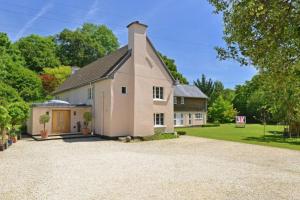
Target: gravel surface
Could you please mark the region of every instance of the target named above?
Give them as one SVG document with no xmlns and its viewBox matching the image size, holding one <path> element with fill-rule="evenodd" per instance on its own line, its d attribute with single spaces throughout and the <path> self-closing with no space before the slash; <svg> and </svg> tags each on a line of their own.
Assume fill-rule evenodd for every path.
<svg viewBox="0 0 300 200">
<path fill-rule="evenodd" d="M 123 143 L 115 141 L 102 141 L 91 138 L 85 139 L 45 141 L 39 142 L 28 139 L 20 141 L 4 152 L 0 152 L 0 200 L 35 199 L 70 199 L 74 200 L 93 199 L 142 199 L 168 199 L 172 200 L 177 199 L 244 199 L 266 200 L 300 199 L 300 152 L 276 148 L 184 136 L 178 139 L 131 143 Z"/>
</svg>

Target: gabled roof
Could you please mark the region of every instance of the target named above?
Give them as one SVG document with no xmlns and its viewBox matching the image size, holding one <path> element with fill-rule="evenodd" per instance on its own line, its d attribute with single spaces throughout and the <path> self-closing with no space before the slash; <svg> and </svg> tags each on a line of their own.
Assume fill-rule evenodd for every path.
<svg viewBox="0 0 300 200">
<path fill-rule="evenodd" d="M 174 96 L 186 97 L 199 98 L 208 98 L 199 88 L 193 85 L 185 85 L 179 84 L 175 86 L 174 92 Z"/>
<path fill-rule="evenodd" d="M 55 92 L 54 90 L 53 94 L 55 94 L 68 90 L 75 88 L 103 79 L 108 78 L 109 75 L 114 72 L 118 65 L 122 64 L 130 57 L 131 53 L 131 51 L 129 50 L 127 45 L 123 47 L 101 58 L 100 58 L 93 62 L 85 66 L 77 71 L 73 74 L 61 85 L 59 87 Z"/>
</svg>

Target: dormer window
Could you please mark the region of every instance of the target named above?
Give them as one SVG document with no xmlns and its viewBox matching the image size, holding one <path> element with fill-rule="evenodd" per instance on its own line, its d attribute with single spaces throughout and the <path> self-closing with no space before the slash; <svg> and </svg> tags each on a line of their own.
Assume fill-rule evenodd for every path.
<svg viewBox="0 0 300 200">
<path fill-rule="evenodd" d="M 153 99 L 156 100 L 163 100 L 164 98 L 164 91 L 163 89 L 165 88 L 161 87 L 153 86 Z"/>
</svg>

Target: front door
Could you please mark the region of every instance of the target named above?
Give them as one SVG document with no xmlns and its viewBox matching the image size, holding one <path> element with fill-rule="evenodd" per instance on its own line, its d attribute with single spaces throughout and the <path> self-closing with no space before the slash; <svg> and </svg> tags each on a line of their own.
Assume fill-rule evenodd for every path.
<svg viewBox="0 0 300 200">
<path fill-rule="evenodd" d="M 52 133 L 70 133 L 70 110 L 53 110 L 52 113 Z"/>
</svg>

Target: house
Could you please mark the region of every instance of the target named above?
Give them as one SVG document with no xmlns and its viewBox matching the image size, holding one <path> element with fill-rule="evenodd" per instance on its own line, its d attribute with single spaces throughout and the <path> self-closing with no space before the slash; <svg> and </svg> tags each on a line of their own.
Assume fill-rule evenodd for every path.
<svg viewBox="0 0 300 200">
<path fill-rule="evenodd" d="M 92 114 L 93 118 L 91 126 L 91 130 L 96 134 L 112 137 L 123 136 L 145 136 L 152 135 L 156 132 L 174 132 L 174 88 L 177 88 L 176 83 L 170 72 L 161 59 L 147 35 L 147 25 L 137 22 L 131 22 L 128 26 L 128 45 L 125 46 L 97 60 L 78 70 L 74 70 L 73 74 L 54 92 L 56 99 L 67 101 L 71 105 L 35 105 L 32 110 L 32 119 L 28 126 L 30 127 L 31 134 L 35 134 L 39 133 L 41 127 L 33 125 L 35 121 L 41 113 L 48 113 L 52 121 L 48 123 L 46 128 L 50 134 L 64 134 L 67 130 L 78 132 L 78 125 L 83 124 L 82 119 L 73 117 L 89 109 Z M 66 122 L 70 129 L 65 130 L 55 127 Z M 193 113 L 197 113 L 199 109 L 192 110 L 187 109 Z M 192 97 L 182 96 L 187 98 L 186 101 L 188 103 Z M 59 114 L 63 109 L 66 113 Z M 54 114 L 59 116 L 54 118 Z"/>
<path fill-rule="evenodd" d="M 197 126 L 201 125 L 206 124 L 207 118 L 207 101 L 208 97 L 200 90 L 195 86 L 193 85 L 182 85 L 176 84 L 174 91 L 174 125 L 175 127 L 180 126 Z"/>
</svg>

